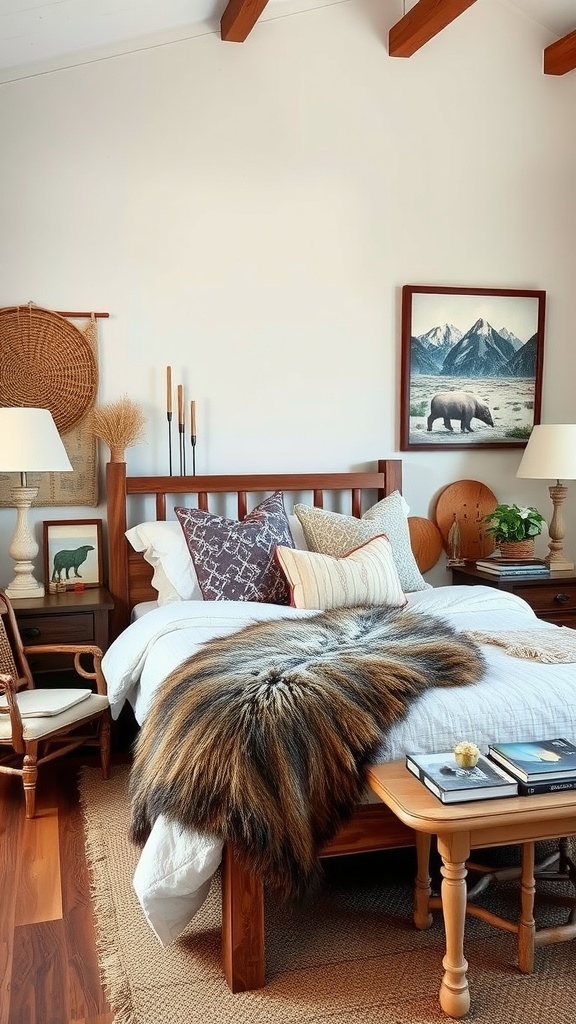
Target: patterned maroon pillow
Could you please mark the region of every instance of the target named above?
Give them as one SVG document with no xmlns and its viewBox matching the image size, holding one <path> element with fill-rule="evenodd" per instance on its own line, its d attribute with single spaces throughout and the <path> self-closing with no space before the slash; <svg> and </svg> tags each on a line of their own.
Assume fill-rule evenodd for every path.
<svg viewBox="0 0 576 1024">
<path fill-rule="evenodd" d="M 290 604 L 290 591 L 284 575 L 274 558 L 275 546 L 280 545 L 295 547 L 284 505 L 282 492 L 276 492 L 264 500 L 240 522 L 197 509 L 177 507 L 175 512 L 183 530 L 204 600 L 226 600 L 255 601 L 282 604 Z"/>
</svg>

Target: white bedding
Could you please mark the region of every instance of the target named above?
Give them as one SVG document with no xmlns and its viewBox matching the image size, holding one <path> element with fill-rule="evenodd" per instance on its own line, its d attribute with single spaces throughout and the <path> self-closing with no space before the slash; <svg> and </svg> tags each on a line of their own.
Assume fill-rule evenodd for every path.
<svg viewBox="0 0 576 1024">
<path fill-rule="evenodd" d="M 379 754 L 380 761 L 400 758 L 406 753 L 451 749 L 458 740 L 471 739 L 484 751 L 491 742 L 539 739 L 551 734 L 576 740 L 576 664 L 553 665 L 508 657 L 501 649 L 483 646 L 488 667 L 482 680 L 473 687 L 433 689 L 412 707 L 405 719 L 393 728 Z M 277 606 L 243 602 L 188 602 L 172 603 L 151 611 L 131 624 L 111 646 L 102 661 L 114 718 L 118 716 L 126 699 L 131 703 L 139 724 L 143 722 L 154 693 L 168 673 L 212 637 L 227 635 L 252 622 L 282 617 L 304 617 L 315 612 Z M 141 855 L 133 883 L 147 919 L 162 944 L 170 943 L 180 933 L 206 897 L 212 875 L 221 860 L 221 843 L 214 838 L 178 828 L 160 816 Z M 513 629 L 554 630 L 553 626 L 538 619 L 530 607 L 517 596 L 484 586 L 466 587 L 453 586 L 408 594 L 408 607 L 440 616 L 459 630 L 493 630 L 500 634 Z"/>
</svg>

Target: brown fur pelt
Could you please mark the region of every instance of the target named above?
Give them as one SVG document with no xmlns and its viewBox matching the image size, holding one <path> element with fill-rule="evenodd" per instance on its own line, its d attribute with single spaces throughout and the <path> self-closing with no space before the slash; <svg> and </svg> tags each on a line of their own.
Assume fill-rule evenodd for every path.
<svg viewBox="0 0 576 1024">
<path fill-rule="evenodd" d="M 131 776 L 131 839 L 143 843 L 160 813 L 186 826 L 207 832 L 235 845 L 237 858 L 284 897 L 302 895 L 316 871 L 318 851 L 351 816 L 364 788 L 364 768 L 371 762 L 388 729 L 406 714 L 411 704 L 430 687 L 475 683 L 483 674 L 484 660 L 476 643 L 436 618 L 394 608 L 342 608 L 299 619 L 285 619 L 253 624 L 232 635 L 212 640 L 171 674 L 156 697 L 137 740 Z"/>
</svg>

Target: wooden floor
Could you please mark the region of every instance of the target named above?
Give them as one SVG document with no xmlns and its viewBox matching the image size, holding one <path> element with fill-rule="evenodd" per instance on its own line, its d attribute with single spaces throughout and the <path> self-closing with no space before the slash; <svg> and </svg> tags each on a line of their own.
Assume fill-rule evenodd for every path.
<svg viewBox="0 0 576 1024">
<path fill-rule="evenodd" d="M 83 822 L 76 783 L 79 761 L 62 759 L 42 767 L 37 792 L 37 818 L 25 820 L 21 780 L 0 774 L 0 1024 L 111 1024 L 113 1017 L 100 983 L 87 867 L 84 852 Z"/>
</svg>

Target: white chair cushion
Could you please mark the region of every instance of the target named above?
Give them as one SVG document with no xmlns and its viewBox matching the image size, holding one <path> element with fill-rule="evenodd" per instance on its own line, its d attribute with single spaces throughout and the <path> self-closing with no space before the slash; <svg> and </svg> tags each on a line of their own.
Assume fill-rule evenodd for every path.
<svg viewBox="0 0 576 1024">
<path fill-rule="evenodd" d="M 23 736 L 25 740 L 40 739 L 66 726 L 88 719 L 109 706 L 108 696 L 93 693 L 80 702 L 60 713 L 36 718 L 27 717 L 23 719 Z M 5 713 L 0 713 L 0 742 L 11 742 L 11 725 L 9 715 Z"/>
</svg>

